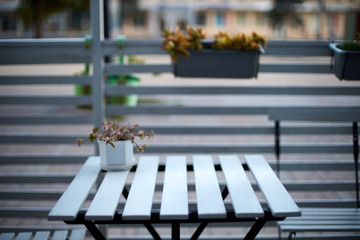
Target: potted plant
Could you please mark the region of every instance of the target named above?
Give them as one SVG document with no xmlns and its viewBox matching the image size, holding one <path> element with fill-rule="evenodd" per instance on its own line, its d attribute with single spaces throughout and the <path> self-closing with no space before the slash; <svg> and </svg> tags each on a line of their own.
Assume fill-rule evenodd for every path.
<svg viewBox="0 0 360 240">
<path fill-rule="evenodd" d="M 217 33 L 214 40 L 205 40 L 205 33 L 200 29 L 193 29 L 187 26 L 186 28 L 187 36 L 177 28 L 173 31 L 165 30 L 164 35 L 163 48 L 169 52 L 174 66 L 174 75 L 182 77 L 196 77 L 219 78 L 248 78 L 257 77 L 259 66 L 259 54 L 265 52 L 263 48 L 266 44 L 265 38 L 255 33 L 251 35 L 239 34 L 232 36 L 222 32 Z"/>
<path fill-rule="evenodd" d="M 130 125 L 132 124 L 125 125 L 121 125 L 115 122 L 103 122 L 102 125 L 102 131 L 99 130 L 99 128 L 94 128 L 90 134 L 88 138 L 91 143 L 97 140 L 99 146 L 101 162 L 101 166 L 103 170 L 126 170 L 131 168 L 134 163 L 133 150 L 133 144 L 135 145 L 138 152 L 143 152 L 146 146 L 145 144 L 141 145 L 137 144 L 135 140 L 138 138 L 142 139 L 146 138 L 150 139 L 154 137 L 154 132 L 152 131 L 148 133 L 141 129 L 138 124 Z M 82 139 L 78 139 L 76 143 L 80 146 L 83 141 Z"/>
<path fill-rule="evenodd" d="M 360 34 L 359 32 L 357 39 L 353 41 L 347 41 L 343 43 L 330 43 L 330 48 L 333 52 L 333 58 L 332 67 L 333 71 L 337 77 L 341 80 L 360 80 L 360 73 L 359 69 L 360 63 Z"/>
</svg>

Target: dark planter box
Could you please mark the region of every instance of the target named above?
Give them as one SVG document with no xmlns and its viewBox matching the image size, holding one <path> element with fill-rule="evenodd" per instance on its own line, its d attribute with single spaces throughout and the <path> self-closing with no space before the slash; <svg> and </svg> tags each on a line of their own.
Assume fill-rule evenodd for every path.
<svg viewBox="0 0 360 240">
<path fill-rule="evenodd" d="M 359 80 L 360 82 L 360 51 L 346 51 L 342 50 L 337 47 L 337 46 L 342 44 L 340 43 L 332 43 L 331 42 L 330 47 L 334 54 L 333 65 L 333 71 L 336 76 L 341 80 Z"/>
<path fill-rule="evenodd" d="M 174 75 L 181 77 L 216 78 L 250 78 L 257 77 L 259 66 L 259 59 L 260 51 L 248 51 L 204 49 L 199 51 L 194 50 L 190 50 L 190 57 L 180 56 L 179 55 L 177 64 L 174 64 Z"/>
</svg>

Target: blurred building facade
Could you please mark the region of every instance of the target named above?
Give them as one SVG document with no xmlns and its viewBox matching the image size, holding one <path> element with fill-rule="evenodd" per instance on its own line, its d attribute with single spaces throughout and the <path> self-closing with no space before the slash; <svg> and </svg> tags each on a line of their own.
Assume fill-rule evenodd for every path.
<svg viewBox="0 0 360 240">
<path fill-rule="evenodd" d="M 53 14 L 43 22 L 42 30 L 44 37 L 54 38 L 55 37 L 81 37 L 90 34 L 90 15 L 89 10 L 75 10 L 68 9 L 68 10 Z M 34 35 L 34 25 L 27 29 L 21 18 L 17 15 L 16 11 L 20 5 L 21 0 L 0 0 L 0 38 L 32 38 Z"/>
<path fill-rule="evenodd" d="M 144 0 L 138 0 L 138 5 L 136 11 L 128 11 L 124 4 L 125 0 L 108 0 L 110 37 L 115 37 L 123 33 L 128 38 L 160 38 L 164 29 L 173 29 L 177 26 L 183 29 L 186 25 L 203 28 L 209 38 L 219 31 L 225 31 L 231 34 L 240 32 L 249 33 L 255 31 L 264 35 L 271 39 L 283 38 L 290 39 L 352 39 L 356 32 L 360 32 L 360 0 L 304 0 L 303 4 L 296 6 L 296 10 L 301 14 L 303 21 L 303 26 L 294 26 L 286 22 L 281 32 L 273 30 L 269 23 L 268 12 L 272 9 L 273 1 L 269 0 Z M 82 37 L 89 33 L 89 12 L 73 12 L 69 11 L 52 15 L 44 24 L 43 28 L 46 32 L 45 37 Z M 20 0 L 0 0 L 0 38 L 8 38 L 31 37 L 31 30 L 24 29 L 23 25 L 14 13 Z"/>
<path fill-rule="evenodd" d="M 145 16 L 144 19 L 148 19 L 142 27 L 135 24 L 128 24 L 123 27 L 123 33 L 132 35 L 137 33 L 140 35 L 147 35 L 153 37 L 160 36 L 163 29 L 173 29 L 177 26 L 183 28 L 187 24 L 194 27 L 201 27 L 210 36 L 220 31 L 224 31 L 234 34 L 239 32 L 250 33 L 254 31 L 258 32 L 270 38 L 305 39 L 326 39 L 333 38 L 338 39 L 351 38 L 355 32 L 360 32 L 360 0 L 306 0 L 295 9 L 302 15 L 303 23 L 301 27 L 285 23 L 284 28 L 284 34 L 280 34 L 273 30 L 269 24 L 268 13 L 273 8 L 273 1 L 255 0 L 246 0 L 242 1 L 236 0 L 182 0 L 181 2 L 174 0 L 141 0 L 139 6 Z M 135 29 L 141 29 L 139 32 Z"/>
</svg>

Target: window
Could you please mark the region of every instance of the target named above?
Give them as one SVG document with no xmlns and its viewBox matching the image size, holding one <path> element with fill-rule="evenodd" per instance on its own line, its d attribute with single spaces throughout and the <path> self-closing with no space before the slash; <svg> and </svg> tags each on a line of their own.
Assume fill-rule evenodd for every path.
<svg viewBox="0 0 360 240">
<path fill-rule="evenodd" d="M 187 25 L 188 25 L 186 21 L 185 20 L 181 20 L 177 22 L 177 26 L 181 29 L 179 30 L 185 31 Z"/>
<path fill-rule="evenodd" d="M 240 26 L 245 26 L 246 24 L 246 19 L 247 21 L 246 17 L 247 17 L 245 12 L 238 12 L 236 16 L 237 25 Z"/>
<path fill-rule="evenodd" d="M 256 20 L 258 26 L 265 26 L 267 22 L 266 14 L 264 13 L 257 13 Z"/>
<path fill-rule="evenodd" d="M 203 12 L 199 12 L 197 15 L 197 25 L 204 26 L 202 25 L 206 25 L 206 14 Z"/>
<path fill-rule="evenodd" d="M 225 13 L 221 12 L 218 12 L 216 15 L 216 24 L 218 27 L 222 27 L 225 26 L 226 23 L 225 18 Z"/>
<path fill-rule="evenodd" d="M 12 14 L 6 14 L 6 13 L 2 15 L 0 19 L 1 27 L 2 30 L 16 30 L 16 23 L 15 16 Z"/>
<path fill-rule="evenodd" d="M 134 16 L 133 22 L 135 26 L 139 27 L 143 27 L 145 26 L 146 18 L 146 12 L 142 11 L 138 11 L 140 12 L 137 12 Z"/>
<path fill-rule="evenodd" d="M 86 30 L 89 29 L 90 16 L 88 11 L 72 11 L 71 14 L 71 19 L 68 23 L 69 26 L 68 27 L 72 29 L 82 30 Z M 61 19 L 61 17 L 58 18 Z M 61 21 L 60 19 L 59 21 Z"/>
<path fill-rule="evenodd" d="M 338 13 L 333 13 L 329 16 L 331 16 L 331 21 L 332 27 L 337 28 L 340 26 L 340 18 Z"/>
</svg>

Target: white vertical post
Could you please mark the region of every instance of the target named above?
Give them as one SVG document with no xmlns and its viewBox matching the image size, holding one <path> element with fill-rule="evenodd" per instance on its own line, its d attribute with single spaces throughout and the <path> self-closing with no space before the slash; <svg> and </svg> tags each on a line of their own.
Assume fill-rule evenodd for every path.
<svg viewBox="0 0 360 240">
<path fill-rule="evenodd" d="M 103 13 L 103 0 L 91 0 L 91 25 L 92 43 L 91 48 L 92 54 L 91 59 L 93 67 L 92 84 L 92 90 L 93 112 L 93 123 L 95 127 L 100 127 L 104 119 L 105 115 L 105 105 L 104 101 L 105 87 L 103 76 L 104 78 L 104 63 L 102 53 L 102 43 L 104 38 Z M 96 144 L 96 155 L 99 155 L 98 147 Z"/>
<path fill-rule="evenodd" d="M 100 128 L 103 121 L 105 116 L 105 108 L 104 97 L 105 93 L 104 72 L 104 60 L 102 54 L 102 43 L 104 39 L 104 33 L 103 0 L 90 0 L 91 27 L 92 43 L 91 47 L 92 53 L 91 59 L 93 67 L 92 84 L 93 125 Z M 107 230 L 105 225 L 100 225 L 99 228 L 105 237 L 107 234 Z M 95 154 L 99 156 L 99 148 L 98 144 L 95 144 Z M 102 177 L 99 177 L 97 183 L 97 187 L 100 186 L 100 182 Z"/>
</svg>

